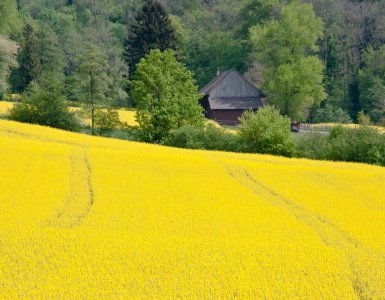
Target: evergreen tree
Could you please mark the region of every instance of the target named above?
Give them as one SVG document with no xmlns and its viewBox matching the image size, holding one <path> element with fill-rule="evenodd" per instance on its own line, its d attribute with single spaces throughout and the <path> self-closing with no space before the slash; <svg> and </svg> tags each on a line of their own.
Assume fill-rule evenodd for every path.
<svg viewBox="0 0 385 300">
<path fill-rule="evenodd" d="M 24 41 L 22 44 L 21 50 L 18 56 L 19 68 L 13 76 L 13 80 L 14 86 L 17 91 L 22 92 L 26 89 L 31 82 L 39 78 L 42 72 L 42 67 L 41 58 L 39 54 L 39 48 L 37 40 L 32 25 L 26 24 L 23 29 L 23 35 Z"/>
<path fill-rule="evenodd" d="M 133 73 L 138 62 L 153 49 L 157 49 L 164 51 L 167 49 L 176 49 L 177 44 L 176 33 L 171 21 L 162 5 L 154 0 L 146 0 L 145 4 L 142 7 L 136 14 L 134 23 L 130 26 L 128 36 L 125 42 L 125 51 L 124 56 L 129 68 L 129 74 L 133 74 Z"/>
</svg>

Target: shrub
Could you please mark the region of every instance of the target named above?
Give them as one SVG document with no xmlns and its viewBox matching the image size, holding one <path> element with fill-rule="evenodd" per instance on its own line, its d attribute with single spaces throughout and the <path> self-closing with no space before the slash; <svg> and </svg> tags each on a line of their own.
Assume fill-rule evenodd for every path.
<svg viewBox="0 0 385 300">
<path fill-rule="evenodd" d="M 294 144 L 291 138 L 290 119 L 287 117 L 280 115 L 278 110 L 271 106 L 266 106 L 255 113 L 251 111 L 246 111 L 240 119 L 240 123 L 239 136 L 242 143 L 243 151 L 247 152 L 273 154 L 287 156 L 291 156 L 294 150 Z"/>
<path fill-rule="evenodd" d="M 240 150 L 237 136 L 231 133 L 226 132 L 223 128 L 218 128 L 211 124 L 209 124 L 205 128 L 188 125 L 183 126 L 176 130 L 172 131 L 169 137 L 166 141 L 166 145 L 176 147 L 182 148 L 197 149 L 214 150 L 229 151 L 236 152 Z"/>
<path fill-rule="evenodd" d="M 62 129 L 73 131 L 78 131 L 80 128 L 80 122 L 77 118 L 74 113 L 70 112 L 67 107 L 65 101 L 61 95 L 60 90 L 60 86 L 54 81 L 52 82 L 44 81 L 41 86 L 36 83 L 33 83 L 27 92 L 23 95 L 20 103 L 15 105 L 13 109 L 11 109 L 9 118 L 16 121 L 42 125 Z"/>
<path fill-rule="evenodd" d="M 304 157 L 312 159 L 326 159 L 326 153 L 328 145 L 328 135 L 323 133 L 315 132 L 308 132 L 306 133 L 294 134 L 295 150 L 295 157 Z"/>
<path fill-rule="evenodd" d="M 98 109 L 95 113 L 95 126 L 97 130 L 98 135 L 103 136 L 101 135 L 106 135 L 117 129 L 122 125 L 120 121 L 118 112 L 117 111 L 112 109 L 102 110 Z"/>
<path fill-rule="evenodd" d="M 314 114 L 312 121 L 314 123 L 352 123 L 352 119 L 350 117 L 348 113 L 341 108 L 336 107 L 330 104 L 326 104 L 325 107 L 318 109 Z"/>
<path fill-rule="evenodd" d="M 368 163 L 372 164 L 385 165 L 385 135 L 380 133 L 375 129 L 366 126 L 355 129 L 337 127 L 333 128 L 328 139 L 328 148 L 326 152 L 326 159 L 343 161 Z"/>
<path fill-rule="evenodd" d="M 367 115 L 362 111 L 360 111 L 357 116 L 357 120 L 358 124 L 365 125 L 369 125 L 371 124 L 371 120 L 369 115 Z"/>
</svg>

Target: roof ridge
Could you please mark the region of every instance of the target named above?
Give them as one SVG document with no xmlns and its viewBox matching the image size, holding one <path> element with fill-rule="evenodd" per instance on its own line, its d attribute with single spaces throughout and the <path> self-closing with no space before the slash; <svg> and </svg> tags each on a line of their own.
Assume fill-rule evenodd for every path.
<svg viewBox="0 0 385 300">
<path fill-rule="evenodd" d="M 225 79 L 231 72 L 235 72 L 238 73 L 237 71 L 233 70 L 227 70 L 222 72 L 211 80 L 206 86 L 199 91 L 199 93 L 208 95 L 207 94 L 218 84 L 218 82 L 221 80 Z"/>
</svg>

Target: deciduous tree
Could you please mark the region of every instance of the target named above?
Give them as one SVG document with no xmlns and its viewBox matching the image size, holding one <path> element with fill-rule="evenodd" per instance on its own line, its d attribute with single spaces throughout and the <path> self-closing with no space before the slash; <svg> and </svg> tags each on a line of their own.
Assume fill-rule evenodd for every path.
<svg viewBox="0 0 385 300">
<path fill-rule="evenodd" d="M 93 45 L 88 45 L 84 52 L 78 57 L 78 62 L 79 66 L 75 76 L 77 88 L 77 96 L 84 105 L 87 111 L 89 111 L 91 118 L 91 126 L 92 134 L 95 135 L 95 110 L 104 106 L 108 106 L 107 103 L 108 99 L 106 94 L 108 90 L 107 60 L 106 55 Z"/>
<path fill-rule="evenodd" d="M 161 143 L 169 134 L 171 130 L 176 129 L 184 125 L 192 125 L 199 126 L 203 124 L 203 112 L 201 107 L 198 102 L 201 96 L 197 92 L 197 88 L 189 70 L 175 59 L 174 53 L 171 49 L 164 52 L 158 50 L 152 50 L 138 65 L 136 71 L 130 84 L 132 90 L 132 94 L 137 104 L 137 118 L 144 140 Z"/>
<path fill-rule="evenodd" d="M 10 67 L 16 67 L 17 65 L 16 57 L 17 49 L 17 45 L 16 43 L 11 41 L 5 37 L 0 35 L 0 95 L 5 92 L 8 88 L 8 78 L 10 71 Z"/>
<path fill-rule="evenodd" d="M 316 17 L 311 4 L 303 4 L 298 1 L 295 1 L 282 8 L 278 18 L 263 25 L 256 26 L 251 29 L 251 36 L 254 46 L 257 60 L 262 63 L 264 67 L 263 74 L 263 88 L 268 95 L 270 102 L 278 107 L 282 113 L 289 116 L 294 119 L 302 119 L 306 111 L 313 103 L 323 100 L 326 96 L 323 85 L 323 66 L 316 54 L 318 50 L 317 41 L 322 36 L 323 26 L 322 20 Z"/>
</svg>

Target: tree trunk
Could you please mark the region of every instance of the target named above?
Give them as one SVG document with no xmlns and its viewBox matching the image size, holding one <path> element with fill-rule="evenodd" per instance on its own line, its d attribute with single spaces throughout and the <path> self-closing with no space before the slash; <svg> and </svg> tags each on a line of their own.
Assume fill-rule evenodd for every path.
<svg viewBox="0 0 385 300">
<path fill-rule="evenodd" d="M 91 123 L 92 131 L 92 135 L 95 135 L 94 120 L 94 107 L 92 107 L 91 110 Z"/>
</svg>

